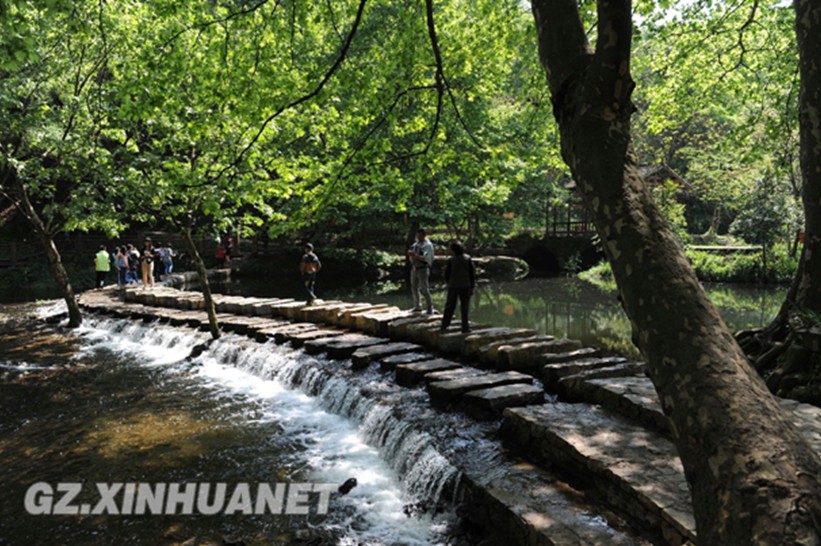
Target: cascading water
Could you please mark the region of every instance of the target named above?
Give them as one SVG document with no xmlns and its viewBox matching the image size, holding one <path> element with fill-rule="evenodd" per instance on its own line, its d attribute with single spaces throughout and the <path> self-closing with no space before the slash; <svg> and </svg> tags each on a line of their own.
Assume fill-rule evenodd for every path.
<svg viewBox="0 0 821 546">
<path fill-rule="evenodd" d="M 459 493 L 460 474 L 437 450 L 432 437 L 400 418 L 391 404 L 362 392 L 379 390 L 372 385 L 363 386 L 361 377 L 345 376 L 342 366 L 272 343 L 258 344 L 240 336 L 228 335 L 210 344 L 208 349 L 195 358 L 189 358 L 192 348 L 209 341 L 204 334 L 190 330 L 118 320 L 92 318 L 82 333 L 88 340 L 86 351 L 92 351 L 102 346 L 114 351 L 141 355 L 140 361 L 152 367 L 162 367 L 170 373 L 189 374 L 200 379 L 217 391 L 244 397 L 262 411 L 262 419 L 276 420 L 297 450 L 296 477 L 309 482 L 340 484 L 354 477 L 359 484 L 347 495 L 333 497 L 328 519 L 318 525 L 334 530 L 341 544 L 366 544 L 419 545 L 440 543 L 453 516 L 449 510 Z"/>
</svg>

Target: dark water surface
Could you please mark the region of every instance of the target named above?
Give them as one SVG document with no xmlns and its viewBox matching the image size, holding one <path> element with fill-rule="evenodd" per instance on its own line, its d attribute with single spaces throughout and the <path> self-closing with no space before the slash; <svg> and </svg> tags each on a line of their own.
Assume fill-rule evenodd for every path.
<svg viewBox="0 0 821 546">
<path fill-rule="evenodd" d="M 30 325 L 7 326 L 0 337 L 0 462 L 3 468 L 0 527 L 1 545 L 88 544 L 285 544 L 353 544 L 418 546 L 444 543 L 452 517 L 447 511 L 436 516 L 406 514 L 416 501 L 439 499 L 457 473 L 436 452 L 409 454 L 402 445 L 389 446 L 395 453 L 385 454 L 386 447 L 372 440 L 394 426 L 389 415 L 372 416 L 376 408 L 359 394 L 359 388 L 329 382 L 319 372 L 319 361 L 287 348 L 250 343 L 247 339 L 228 335 L 195 360 L 187 358 L 193 346 L 206 340 L 204 334 L 190 330 L 88 317 L 82 330 L 65 338 Z M 327 517 L 312 512 L 312 516 L 224 514 L 216 515 L 29 515 L 23 505 L 26 492 L 33 483 L 83 483 L 83 492 L 72 504 L 97 504 L 96 483 L 227 483 L 229 494 L 237 484 L 312 483 L 340 484 L 352 476 L 360 482 L 348 496 L 333 496 Z M 413 446 L 428 445 L 406 434 Z"/>
</svg>

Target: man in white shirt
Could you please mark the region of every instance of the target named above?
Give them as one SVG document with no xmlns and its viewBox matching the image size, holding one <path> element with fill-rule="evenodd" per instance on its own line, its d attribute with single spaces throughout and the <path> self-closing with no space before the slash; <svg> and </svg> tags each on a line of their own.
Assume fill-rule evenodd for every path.
<svg viewBox="0 0 821 546">
<path fill-rule="evenodd" d="M 414 304 L 413 312 L 422 312 L 420 292 L 425 299 L 427 314 L 433 314 L 433 310 L 429 284 L 429 277 L 434 257 L 434 250 L 433 245 L 427 237 L 424 229 L 418 228 L 416 234 L 416 242 L 412 245 L 407 254 L 412 266 L 411 273 L 411 287 L 413 296 Z"/>
</svg>

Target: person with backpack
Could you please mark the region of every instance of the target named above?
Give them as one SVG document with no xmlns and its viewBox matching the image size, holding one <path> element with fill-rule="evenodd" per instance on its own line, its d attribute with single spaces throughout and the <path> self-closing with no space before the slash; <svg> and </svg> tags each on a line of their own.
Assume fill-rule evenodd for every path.
<svg viewBox="0 0 821 546">
<path fill-rule="evenodd" d="M 307 304 L 310 305 L 314 303 L 316 299 L 314 290 L 316 275 L 322 267 L 319 258 L 313 251 L 314 247 L 310 242 L 304 244 L 304 253 L 301 259 L 299 268 L 301 273 L 307 299 Z"/>
</svg>

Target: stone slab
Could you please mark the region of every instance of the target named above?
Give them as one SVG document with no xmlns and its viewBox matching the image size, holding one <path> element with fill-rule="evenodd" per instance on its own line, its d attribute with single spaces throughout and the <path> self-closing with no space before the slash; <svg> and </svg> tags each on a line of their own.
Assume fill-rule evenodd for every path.
<svg viewBox="0 0 821 546">
<path fill-rule="evenodd" d="M 306 329 L 300 332 L 285 333 L 285 336 L 290 344 L 295 348 L 306 347 L 306 352 L 312 353 L 307 348 L 308 344 L 313 344 L 347 335 L 344 330 L 325 328 L 316 328 L 312 330 Z"/>
<path fill-rule="evenodd" d="M 290 320 L 294 320 L 299 310 L 307 305 L 305 301 L 291 301 L 289 302 L 282 302 L 271 305 L 271 310 L 272 316 L 286 318 Z"/>
<path fill-rule="evenodd" d="M 457 355 L 462 354 L 468 338 L 476 338 L 499 330 L 485 325 L 478 325 L 474 323 L 470 323 L 470 331 L 462 333 L 460 325 L 451 325 L 447 330 L 443 331 L 438 327 L 424 337 L 424 343 L 429 346 L 433 346 L 438 350 L 445 353 Z"/>
<path fill-rule="evenodd" d="M 324 352 L 333 358 L 348 358 L 358 349 L 386 342 L 387 340 L 355 333 L 345 333 L 344 335 L 328 339 L 316 339 L 306 342 L 304 349 L 308 354 L 316 354 Z"/>
<path fill-rule="evenodd" d="M 562 377 L 577 374 L 585 370 L 608 367 L 614 365 L 626 362 L 626 359 L 622 357 L 606 357 L 598 358 L 594 357 L 577 360 L 545 364 L 542 368 L 542 379 L 546 392 L 555 392 L 557 388 L 558 382 Z"/>
<path fill-rule="evenodd" d="M 462 365 L 456 362 L 444 359 L 433 359 L 396 365 L 396 383 L 405 387 L 412 387 L 422 382 L 425 376 L 434 372 L 440 372 L 448 370 L 463 369 Z"/>
<path fill-rule="evenodd" d="M 581 342 L 564 338 L 547 341 L 524 342 L 499 348 L 497 357 L 498 369 L 506 369 L 533 372 L 539 369 L 539 356 L 546 353 L 560 353 L 581 348 Z"/>
<path fill-rule="evenodd" d="M 255 335 L 255 339 L 259 342 L 263 343 L 271 339 L 275 339 L 277 334 L 283 335 L 281 343 L 285 341 L 284 334 L 289 331 L 308 330 L 317 330 L 316 326 L 312 324 L 299 323 L 295 324 L 287 321 L 273 319 L 272 322 L 273 326 L 259 330 Z"/>
<path fill-rule="evenodd" d="M 523 338 L 517 338 L 513 340 L 508 339 L 491 342 L 482 346 L 479 351 L 478 359 L 480 366 L 491 369 L 498 369 L 498 352 L 501 348 L 509 346 L 515 343 L 549 341 L 556 339 L 552 336 L 546 335 L 537 335 Z"/>
<path fill-rule="evenodd" d="M 472 359 L 478 358 L 482 348 L 493 342 L 500 341 L 506 341 L 514 339 L 529 338 L 535 336 L 536 332 L 530 329 L 497 327 L 485 330 L 480 333 L 474 333 L 465 337 L 462 349 L 462 353 L 465 358 Z"/>
<path fill-rule="evenodd" d="M 422 347 L 416 344 L 405 342 L 393 342 L 389 343 L 384 343 L 358 349 L 351 356 L 353 369 L 361 369 L 365 368 L 372 362 L 382 358 L 400 354 L 421 351 Z"/>
<path fill-rule="evenodd" d="M 443 333 L 441 330 L 441 319 L 428 316 L 425 321 L 407 325 L 404 329 L 403 340 L 415 343 L 429 347 L 434 347 L 438 349 L 438 339 Z"/>
<path fill-rule="evenodd" d="M 681 463 L 674 444 L 662 435 L 631 423 L 625 418 L 590 405 L 558 403 L 505 409 L 501 433 L 506 442 L 537 462 L 555 465 L 574 477 L 576 481 L 595 487 L 622 513 L 651 528 L 656 529 L 672 543 L 696 542 L 695 525 L 689 491 Z"/>
<path fill-rule="evenodd" d="M 352 322 L 352 328 L 359 330 L 371 335 L 388 338 L 389 326 L 392 321 L 398 318 L 405 316 L 405 312 L 396 307 L 385 307 L 385 308 L 353 314 L 351 318 Z"/>
<path fill-rule="evenodd" d="M 307 305 L 296 310 L 293 319 L 301 321 L 318 323 L 333 324 L 336 316 L 339 310 L 345 308 L 345 304 L 339 300 L 326 300 L 320 304 L 316 303 L 311 305 Z"/>
<path fill-rule="evenodd" d="M 288 299 L 272 298 L 274 299 L 263 300 L 254 304 L 253 306 L 255 315 L 266 317 L 270 317 L 274 316 L 272 309 L 277 305 L 286 303 L 290 303 L 294 301 L 293 299 Z"/>
<path fill-rule="evenodd" d="M 291 323 L 290 326 L 284 327 L 275 332 L 273 336 L 276 343 L 281 344 L 288 343 L 295 336 L 301 334 L 320 330 L 317 326 L 312 323 Z"/>
<path fill-rule="evenodd" d="M 438 327 L 441 323 L 441 318 L 422 314 L 408 314 L 395 319 L 388 324 L 388 336 L 392 339 L 399 341 L 412 341 L 408 336 L 408 329 L 414 326 L 427 323 L 432 327 Z"/>
<path fill-rule="evenodd" d="M 413 352 L 411 353 L 405 353 L 387 357 L 380 359 L 380 367 L 381 371 L 386 372 L 392 371 L 399 365 L 428 360 L 435 358 L 430 353 L 422 352 Z"/>
<path fill-rule="evenodd" d="M 584 370 L 576 374 L 563 377 L 559 380 L 556 391 L 559 400 L 567 402 L 579 402 L 584 400 L 577 393 L 576 385 L 580 382 L 595 379 L 600 379 L 630 377 L 646 377 L 646 364 L 642 362 L 625 362 L 606 367 Z"/>
<path fill-rule="evenodd" d="M 554 363 L 559 363 L 588 358 L 599 357 L 602 350 L 590 347 L 583 347 L 579 349 L 571 351 L 559 353 L 549 353 L 545 354 L 540 357 L 540 364 L 544 365 Z"/>
<path fill-rule="evenodd" d="M 492 373 L 479 376 L 443 381 L 436 381 L 428 384 L 428 391 L 432 402 L 443 403 L 453 402 L 469 391 L 516 383 L 532 383 L 533 379 L 531 376 L 513 371 Z"/>
<path fill-rule="evenodd" d="M 424 375 L 424 381 L 427 383 L 443 381 L 448 381 L 456 379 L 460 379 L 479 376 L 488 374 L 487 372 L 471 367 L 461 366 L 461 367 L 448 370 L 436 371 L 428 373 Z"/>
<path fill-rule="evenodd" d="M 470 413 L 479 417 L 499 417 L 506 407 L 517 407 L 535 404 L 542 404 L 544 400 L 544 390 L 538 385 L 516 383 L 469 391 L 464 394 L 464 400 L 467 405 L 478 410 L 478 415 L 475 411 Z"/>
<path fill-rule="evenodd" d="M 348 328 L 352 327 L 351 316 L 355 313 L 362 311 L 366 312 L 370 310 L 375 310 L 387 307 L 387 304 L 354 303 L 352 303 L 344 309 L 338 311 L 335 322 L 338 326 Z"/>
<path fill-rule="evenodd" d="M 226 330 L 235 332 L 241 335 L 246 335 L 254 337 L 257 331 L 269 328 L 275 324 L 271 319 L 253 316 L 235 316 L 229 319 L 225 319 L 219 324 Z"/>
</svg>

